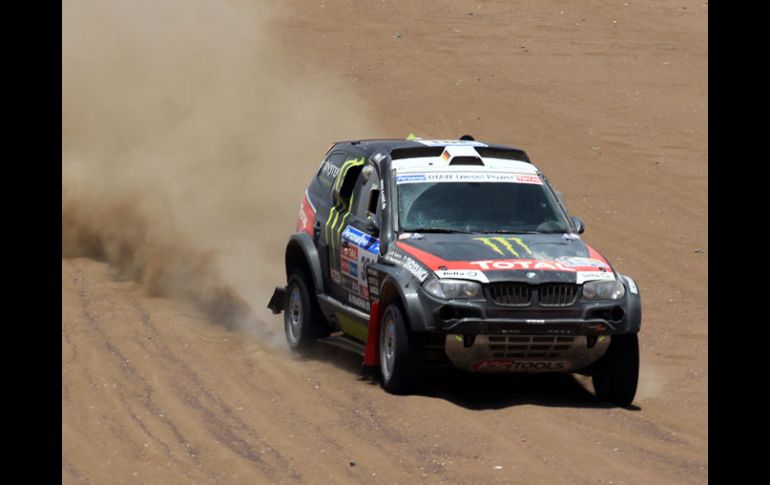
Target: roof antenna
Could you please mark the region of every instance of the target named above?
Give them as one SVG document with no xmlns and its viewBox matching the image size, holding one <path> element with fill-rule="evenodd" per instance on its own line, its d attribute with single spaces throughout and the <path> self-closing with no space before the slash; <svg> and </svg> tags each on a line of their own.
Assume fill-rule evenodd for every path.
<svg viewBox="0 0 770 485">
<path fill-rule="evenodd" d="M 463 135 L 458 139 L 462 140 L 469 141 L 475 141 L 474 137 L 470 135 L 466 134 L 467 135 Z"/>
</svg>

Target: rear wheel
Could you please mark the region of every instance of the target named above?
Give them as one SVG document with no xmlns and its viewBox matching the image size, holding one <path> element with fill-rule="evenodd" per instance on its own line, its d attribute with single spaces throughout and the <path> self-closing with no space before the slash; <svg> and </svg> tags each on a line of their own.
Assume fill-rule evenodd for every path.
<svg viewBox="0 0 770 485">
<path fill-rule="evenodd" d="M 310 286 L 304 273 L 297 271 L 289 277 L 287 288 L 287 301 L 284 313 L 285 334 L 289 345 L 293 350 L 302 351 L 307 350 L 316 339 L 328 333 L 325 322 L 316 302 L 312 301 L 315 297 L 309 290 Z"/>
<path fill-rule="evenodd" d="M 411 332 L 404 319 L 403 312 L 398 304 L 391 302 L 384 311 L 380 328 L 380 362 L 382 378 L 381 385 L 387 392 L 395 394 L 405 394 L 417 390 L 422 380 L 425 369 L 425 340 L 423 335 Z"/>
<path fill-rule="evenodd" d="M 608 401 L 623 407 L 629 406 L 633 401 L 637 388 L 639 369 L 639 357 L 638 338 L 637 334 L 611 336 L 611 342 L 605 354 L 598 363 L 598 373 L 593 376 L 592 380 L 596 396 L 601 400 Z"/>
</svg>

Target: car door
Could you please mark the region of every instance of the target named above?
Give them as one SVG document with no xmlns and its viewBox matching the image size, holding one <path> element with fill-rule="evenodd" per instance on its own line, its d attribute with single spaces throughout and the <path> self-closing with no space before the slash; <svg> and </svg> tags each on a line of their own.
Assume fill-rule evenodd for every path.
<svg viewBox="0 0 770 485">
<path fill-rule="evenodd" d="M 335 150 L 330 152 L 322 163 L 317 175 L 317 183 L 312 185 L 312 189 L 318 196 L 314 197 L 318 216 L 314 231 L 317 235 L 316 243 L 318 247 L 320 263 L 325 287 L 329 288 L 332 283 L 330 271 L 330 264 L 329 249 L 331 242 L 328 238 L 329 231 L 325 230 L 333 213 L 334 203 L 332 191 L 337 179 L 340 174 L 341 168 L 347 158 L 347 151 L 341 150 Z"/>
<path fill-rule="evenodd" d="M 355 288 L 353 279 L 357 277 L 356 270 L 356 265 L 350 265 L 347 259 L 343 262 L 341 258 L 342 244 L 342 233 L 347 221 L 350 217 L 354 201 L 354 194 L 361 171 L 364 165 L 364 157 L 355 151 L 351 151 L 341 166 L 331 191 L 330 199 L 332 203 L 328 216 L 322 229 L 321 237 L 325 242 L 325 251 L 328 258 L 329 274 L 330 280 L 328 293 L 340 302 L 348 304 L 350 294 Z M 346 255 L 350 250 L 346 248 Z"/>
<path fill-rule="evenodd" d="M 379 196 L 380 184 L 375 167 L 369 164 L 362 168 L 355 185 L 349 214 L 340 225 L 340 240 L 339 265 L 342 283 L 340 290 L 345 302 L 357 309 L 369 314 L 373 295 L 368 283 L 367 266 L 377 262 L 379 254 Z"/>
</svg>

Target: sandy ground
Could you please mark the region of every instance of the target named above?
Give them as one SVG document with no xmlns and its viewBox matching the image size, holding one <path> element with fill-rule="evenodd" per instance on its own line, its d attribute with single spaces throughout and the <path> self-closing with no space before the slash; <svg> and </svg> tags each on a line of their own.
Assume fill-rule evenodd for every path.
<svg viewBox="0 0 770 485">
<path fill-rule="evenodd" d="M 571 212 L 586 220 L 585 239 L 639 284 L 645 306 L 641 338 L 641 380 L 634 410 L 612 408 L 594 400 L 588 381 L 566 375 L 532 377 L 443 375 L 419 396 L 395 397 L 357 376 L 359 358 L 330 348 L 305 361 L 248 333 L 220 326 L 187 302 L 147 296 L 137 282 L 120 280 L 106 264 L 84 258 L 62 259 L 62 471 L 64 483 L 407 483 L 706 483 L 708 470 L 707 193 L 707 2 L 539 1 L 291 1 L 273 26 L 275 39 L 296 54 L 297 65 L 318 65 L 343 77 L 350 91 L 361 96 L 383 130 L 372 137 L 403 137 L 410 132 L 444 139 L 470 132 L 479 139 L 521 145 L 566 196 Z M 292 213 L 317 160 L 311 160 L 284 201 Z M 263 272 L 282 285 L 281 252 Z M 282 319 L 277 315 L 266 322 L 280 341 Z M 289 220 L 277 238 L 283 240 L 294 223 Z"/>
</svg>

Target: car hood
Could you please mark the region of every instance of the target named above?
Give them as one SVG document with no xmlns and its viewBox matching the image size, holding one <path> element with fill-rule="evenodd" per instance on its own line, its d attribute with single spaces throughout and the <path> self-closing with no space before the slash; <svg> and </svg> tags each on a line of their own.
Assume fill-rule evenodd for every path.
<svg viewBox="0 0 770 485">
<path fill-rule="evenodd" d="M 396 243 L 396 247 L 442 278 L 468 279 L 483 282 L 520 281 L 535 284 L 551 282 L 580 283 L 591 280 L 615 280 L 614 271 L 604 257 L 584 242 L 575 234 L 519 234 L 401 233 Z"/>
</svg>

